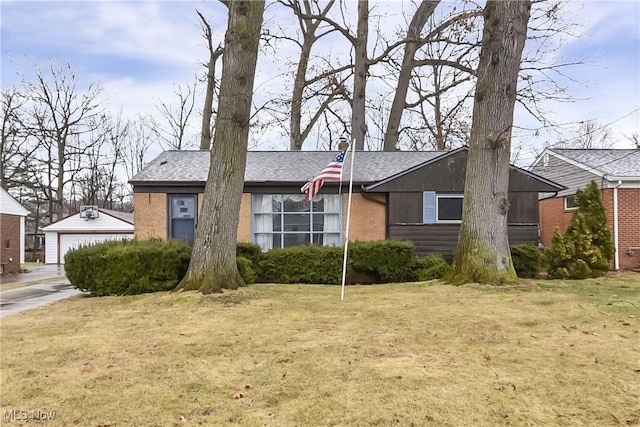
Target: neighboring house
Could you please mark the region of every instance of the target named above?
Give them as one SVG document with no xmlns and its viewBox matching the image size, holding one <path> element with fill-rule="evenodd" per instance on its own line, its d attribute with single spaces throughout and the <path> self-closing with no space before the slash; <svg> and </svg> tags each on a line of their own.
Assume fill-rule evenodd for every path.
<svg viewBox="0 0 640 427">
<path fill-rule="evenodd" d="M 82 206 L 80 212 L 61 219 L 42 228 L 45 233 L 45 263 L 50 264 L 64 264 L 64 255 L 70 250 L 84 245 L 102 242 L 110 240 L 129 239 L 134 238 L 134 214 L 104 209 L 93 206 Z"/>
<path fill-rule="evenodd" d="M 615 270 L 622 269 L 634 269 L 640 267 L 640 149 L 545 149 L 532 165 L 531 171 L 563 185 L 566 189 L 540 201 L 541 242 L 548 246 L 555 230 L 565 231 L 576 208 L 574 197 L 577 189 L 585 187 L 590 181 L 595 180 L 602 190 L 602 197 L 606 212 L 608 227 L 612 234 L 616 250 L 611 268 Z"/>
<path fill-rule="evenodd" d="M 0 188 L 0 274 L 4 275 L 7 274 L 16 273 L 21 271 L 21 263 L 24 263 L 25 235 L 25 218 L 30 212 L 25 208 L 2 188 Z"/>
<path fill-rule="evenodd" d="M 437 252 L 449 257 L 455 248 L 461 221 L 467 149 L 463 148 L 448 152 L 357 152 L 355 156 L 352 205 L 349 238 L 353 241 L 395 239 L 413 241 L 418 255 Z M 351 154 L 345 160 L 341 195 L 339 183 L 327 182 L 310 204 L 306 200 L 299 187 L 320 172 L 334 157 L 334 153 L 294 151 L 280 152 L 270 151 L 264 152 L 248 151 L 238 230 L 238 241 L 257 243 L 264 250 L 308 244 L 341 246 L 345 233 Z M 135 235 L 140 238 L 175 238 L 193 241 L 210 161 L 210 153 L 206 151 L 165 151 L 130 180 L 134 188 Z M 511 206 L 508 216 L 511 243 L 538 243 L 538 193 L 559 191 L 561 186 L 521 169 L 511 167 L 509 197 Z"/>
</svg>

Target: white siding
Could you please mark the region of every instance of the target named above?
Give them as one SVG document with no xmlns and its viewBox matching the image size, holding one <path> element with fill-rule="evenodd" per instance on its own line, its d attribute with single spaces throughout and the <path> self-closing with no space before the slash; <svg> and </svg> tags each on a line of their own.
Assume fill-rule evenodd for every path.
<svg viewBox="0 0 640 427">
<path fill-rule="evenodd" d="M 25 208 L 11 196 L 2 188 L 0 186 L 0 213 L 4 214 L 20 216 L 24 216 L 28 215 L 29 211 Z"/>
<path fill-rule="evenodd" d="M 98 218 L 92 219 L 88 219 L 80 218 L 80 214 L 75 214 L 68 217 L 43 228 L 46 231 L 58 231 L 62 232 L 69 231 L 80 232 L 84 231 L 97 232 L 103 231 L 116 232 L 133 232 L 134 228 L 133 224 L 131 224 L 100 211 Z"/>
<path fill-rule="evenodd" d="M 45 263 L 50 264 L 57 264 L 57 255 L 58 247 L 57 236 L 57 232 L 45 232 Z"/>
</svg>

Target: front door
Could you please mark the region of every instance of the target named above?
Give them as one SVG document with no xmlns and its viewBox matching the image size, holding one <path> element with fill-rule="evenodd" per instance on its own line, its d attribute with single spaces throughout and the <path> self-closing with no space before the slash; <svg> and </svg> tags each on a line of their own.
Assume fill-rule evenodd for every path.
<svg viewBox="0 0 640 427">
<path fill-rule="evenodd" d="M 170 197 L 171 201 L 170 208 L 170 237 L 173 239 L 183 240 L 192 245 L 195 238 L 196 214 L 196 195 L 175 195 Z"/>
</svg>

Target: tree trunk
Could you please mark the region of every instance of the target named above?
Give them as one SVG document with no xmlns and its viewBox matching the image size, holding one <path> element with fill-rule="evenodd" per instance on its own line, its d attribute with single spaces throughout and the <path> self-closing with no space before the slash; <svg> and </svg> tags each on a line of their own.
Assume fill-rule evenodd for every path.
<svg viewBox="0 0 640 427">
<path fill-rule="evenodd" d="M 354 90 L 352 104 L 352 138 L 355 139 L 355 149 L 360 151 L 364 150 L 364 141 L 366 133 L 366 88 L 367 70 L 368 16 L 368 0 L 358 0 L 358 16 L 357 37 L 355 45 L 354 86 Z"/>
<path fill-rule="evenodd" d="M 530 1 L 488 0 L 483 14 L 485 19 L 474 104 L 473 119 L 466 171 L 462 224 L 451 270 L 445 277 L 446 282 L 457 284 L 472 282 L 498 284 L 517 281 L 511 258 L 507 232 L 508 186 L 511 133 L 519 67 L 526 38 L 527 26 L 531 5 Z"/>
<path fill-rule="evenodd" d="M 434 12 L 440 0 L 423 0 L 414 15 L 408 28 L 407 35 L 408 40 L 405 46 L 404 54 L 396 88 L 383 141 L 383 151 L 395 151 L 399 137 L 399 129 L 402 116 L 405 108 L 406 98 L 411 77 L 414 66 L 415 52 L 425 43 L 420 41 L 420 34 L 425 25 L 427 20 Z"/>
<path fill-rule="evenodd" d="M 225 42 L 218 114 L 216 120 L 210 167 L 191 260 L 186 276 L 179 284 L 177 289 L 198 290 L 204 293 L 221 292 L 222 288 L 235 289 L 244 284 L 236 266 L 236 242 L 241 198 L 243 189 L 253 88 L 259 41 L 265 2 L 255 0 L 251 1 L 228 1 L 229 14 Z"/>
<path fill-rule="evenodd" d="M 211 147 L 211 120 L 213 113 L 213 104 L 215 88 L 215 74 L 217 61 L 223 52 L 223 48 L 219 45 L 215 50 L 213 47 L 212 34 L 212 30 L 210 25 L 203 15 L 198 11 L 196 11 L 202 23 L 204 35 L 210 55 L 207 67 L 207 83 L 206 88 L 201 131 L 200 150 L 209 150 Z"/>
</svg>

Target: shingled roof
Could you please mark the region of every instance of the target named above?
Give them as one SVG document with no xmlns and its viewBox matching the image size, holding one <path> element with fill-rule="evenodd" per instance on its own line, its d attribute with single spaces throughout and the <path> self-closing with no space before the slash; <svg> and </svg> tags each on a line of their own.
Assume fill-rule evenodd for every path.
<svg viewBox="0 0 640 427">
<path fill-rule="evenodd" d="M 336 156 L 338 152 L 316 151 L 248 151 L 245 175 L 245 183 L 304 183 L 318 174 Z M 129 181 L 133 185 L 166 185 L 188 183 L 206 183 L 210 160 L 210 152 L 205 150 L 182 151 L 165 151 L 148 164 Z M 362 151 L 355 154 L 354 171 L 354 183 L 372 183 L 394 175 L 446 153 L 442 151 L 405 151 L 383 152 Z M 349 180 L 351 157 L 350 153 L 346 156 L 343 177 L 344 182 Z"/>
<path fill-rule="evenodd" d="M 598 172 L 603 175 L 617 177 L 640 177 L 640 149 L 550 149 L 550 151 L 558 154 L 577 163 L 581 164 Z"/>
</svg>

